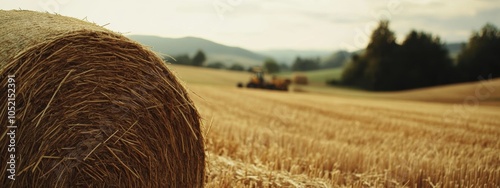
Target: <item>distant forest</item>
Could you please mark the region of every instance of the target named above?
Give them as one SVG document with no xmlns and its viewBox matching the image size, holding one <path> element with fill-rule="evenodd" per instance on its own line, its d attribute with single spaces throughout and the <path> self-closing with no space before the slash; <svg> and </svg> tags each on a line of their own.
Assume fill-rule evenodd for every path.
<svg viewBox="0 0 500 188">
<path fill-rule="evenodd" d="M 281 64 L 270 58 L 264 60 L 262 67 L 268 73 L 272 74 L 285 71 L 310 71 L 319 69 L 344 67 L 340 80 L 329 80 L 325 82 L 330 85 L 344 86 L 374 91 L 390 91 L 403 90 L 464 82 L 476 81 L 500 77 L 500 31 L 492 24 L 487 24 L 479 31 L 474 31 L 466 44 L 453 46 L 453 49 L 461 48 L 457 54 L 450 54 L 448 49 L 439 37 L 426 32 L 413 30 L 409 33 L 401 44 L 396 43 L 395 33 L 389 29 L 389 21 L 382 20 L 371 35 L 369 43 L 366 48 L 354 53 L 339 51 L 324 62 L 319 58 L 305 58 L 297 57 L 291 65 Z M 248 67 L 237 63 L 230 65 L 220 61 L 206 63 L 206 56 L 203 51 L 199 50 L 194 56 L 190 57 L 186 54 L 173 57 L 164 57 L 166 61 L 178 64 L 194 66 L 202 66 L 217 69 L 226 69 L 238 71 L 253 71 L 252 67 Z M 457 57 L 452 60 L 451 56 Z"/>
<path fill-rule="evenodd" d="M 440 40 L 440 38 L 428 33 L 420 31 L 411 31 L 401 44 L 396 43 L 396 39 L 394 33 L 390 30 L 388 21 L 380 21 L 379 25 L 373 32 L 371 36 L 370 41 L 365 50 L 360 54 L 353 55 L 349 62 L 345 67 L 340 81 L 334 80 L 326 82 L 332 85 L 341 85 L 375 91 L 387 91 L 402 90 L 448 84 L 462 82 L 468 82 L 500 77 L 500 33 L 496 26 L 487 23 L 480 31 L 474 31 L 468 42 L 462 49 L 455 61 L 451 59 L 448 51 Z"/>
</svg>

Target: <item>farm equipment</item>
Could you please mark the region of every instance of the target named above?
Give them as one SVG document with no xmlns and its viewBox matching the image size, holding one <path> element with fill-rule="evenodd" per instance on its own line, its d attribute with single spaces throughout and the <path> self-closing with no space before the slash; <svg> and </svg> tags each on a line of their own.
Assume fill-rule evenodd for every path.
<svg viewBox="0 0 500 188">
<path fill-rule="evenodd" d="M 284 79 L 273 76 L 270 82 L 266 81 L 264 78 L 264 72 L 259 68 L 254 68 L 252 72 L 254 72 L 254 75 L 252 75 L 249 82 L 245 85 L 247 88 L 251 88 L 266 89 L 273 90 L 288 91 L 288 86 L 290 85 L 291 81 L 290 79 Z M 237 87 L 241 87 L 240 88 L 244 86 L 243 83 L 238 83 Z"/>
</svg>

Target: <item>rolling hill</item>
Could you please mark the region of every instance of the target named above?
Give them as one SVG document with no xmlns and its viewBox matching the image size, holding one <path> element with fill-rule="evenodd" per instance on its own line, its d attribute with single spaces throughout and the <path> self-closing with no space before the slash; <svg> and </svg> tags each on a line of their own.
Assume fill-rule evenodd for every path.
<svg viewBox="0 0 500 188">
<path fill-rule="evenodd" d="M 406 100 L 428 102 L 450 103 L 463 104 L 467 100 L 472 100 L 470 102 L 475 102 L 475 98 L 481 104 L 492 106 L 500 106 L 500 79 L 494 79 L 481 82 L 462 83 L 450 85 L 440 86 L 395 92 L 373 92 L 344 88 L 327 86 L 322 79 L 325 75 L 340 76 L 340 69 L 328 69 L 308 72 L 303 73 L 310 78 L 311 84 L 307 86 L 292 86 L 292 90 L 326 95 L 331 95 L 354 98 L 385 99 Z M 207 85 L 221 87 L 235 87 L 237 82 L 247 82 L 251 74 L 246 72 L 242 72 L 223 70 L 217 70 L 193 67 L 177 65 L 169 65 L 169 68 L 175 72 L 181 80 L 190 85 Z M 282 77 L 291 77 L 293 73 L 285 73 L 278 75 Z M 295 88 L 300 88 L 299 90 L 295 90 Z"/>
<path fill-rule="evenodd" d="M 353 54 L 349 52 L 341 50 L 339 51 L 337 51 L 323 58 L 321 63 L 324 68 L 339 68 L 344 66 L 351 58 Z"/>
<path fill-rule="evenodd" d="M 391 97 L 400 99 L 432 102 L 451 103 L 463 104 L 465 106 L 471 106 L 483 104 L 487 105 L 496 106 L 500 106 L 500 79 L 493 79 L 477 82 L 461 83 L 457 84 L 418 89 L 411 90 L 392 93 Z"/>
<path fill-rule="evenodd" d="M 320 57 L 320 58 L 329 56 L 332 52 L 331 51 L 321 50 L 288 50 L 276 49 L 274 50 L 264 50 L 258 51 L 258 53 L 271 57 L 280 63 L 284 63 L 290 65 L 291 65 L 298 56 L 308 58 L 313 58 Z"/>
<path fill-rule="evenodd" d="M 289 65 L 293 64 L 294 60 L 298 57 L 311 58 L 315 58 L 319 57 L 321 60 L 321 65 L 323 69 L 336 68 L 343 67 L 344 65 L 354 53 L 361 53 L 365 50 L 359 50 L 352 52 L 341 50 L 336 51 L 320 50 L 287 50 L 281 49 L 267 50 L 263 50 L 255 52 L 238 47 L 234 47 L 221 44 L 208 40 L 194 37 L 174 38 L 169 38 L 147 35 L 128 35 L 129 38 L 150 47 L 155 51 L 163 55 L 175 56 L 185 54 L 192 56 L 196 53 L 197 50 L 203 50 L 207 56 L 207 60 L 206 64 L 217 62 L 221 62 L 227 66 L 234 64 L 240 64 L 246 67 L 253 66 L 262 65 L 262 62 L 268 57 L 275 59 L 279 63 L 283 63 Z M 462 48 L 463 44 L 458 42 L 443 45 L 448 49 L 451 58 L 455 59 Z"/>
<path fill-rule="evenodd" d="M 184 54 L 193 55 L 195 54 L 197 50 L 203 50 L 207 56 L 207 63 L 216 62 L 222 62 L 228 65 L 236 63 L 242 64 L 244 66 L 261 65 L 266 56 L 258 54 L 242 48 L 227 46 L 204 39 L 192 37 L 176 38 L 168 38 L 145 35 L 129 35 L 127 37 L 140 43 L 150 47 L 155 51 L 161 54 L 173 56 Z"/>
<path fill-rule="evenodd" d="M 309 58 L 314 58 L 318 57 L 322 59 L 324 64 L 330 64 L 324 67 L 333 68 L 343 66 L 343 59 L 350 57 L 350 53 L 345 51 L 309 50 L 284 50 L 280 49 L 272 50 L 265 50 L 254 52 L 246 49 L 224 45 L 208 40 L 194 37 L 174 38 L 169 38 L 146 35 L 129 35 L 127 37 L 151 48 L 155 51 L 163 55 L 175 56 L 185 54 L 192 56 L 200 49 L 206 53 L 208 59 L 206 63 L 221 62 L 227 65 L 238 63 L 247 67 L 250 66 L 262 65 L 262 62 L 268 57 L 275 59 L 279 63 L 291 65 L 294 61 L 297 56 Z"/>
</svg>

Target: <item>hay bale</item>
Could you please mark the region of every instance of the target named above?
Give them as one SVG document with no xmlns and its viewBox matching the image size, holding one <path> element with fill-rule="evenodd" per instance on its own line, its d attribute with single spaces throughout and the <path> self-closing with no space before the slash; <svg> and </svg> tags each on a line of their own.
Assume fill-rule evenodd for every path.
<svg viewBox="0 0 500 188">
<path fill-rule="evenodd" d="M 307 85 L 308 83 L 308 77 L 306 75 L 300 74 L 295 74 L 293 78 L 293 82 L 298 85 Z"/>
<path fill-rule="evenodd" d="M 203 187 L 205 158 L 203 140 L 200 128 L 200 117 L 186 91 L 158 56 L 149 50 L 121 35 L 84 21 L 57 15 L 27 11 L 0 11 L 0 38 L 1 102 L 1 109 L 7 109 L 7 75 L 15 74 L 16 129 L 7 129 L 7 110 L 0 110 L 1 129 L 0 146 L 2 187 L 199 187 Z M 6 178 L 9 174 L 7 161 L 11 154 L 15 154 L 15 181 Z M 7 133 L 11 130 L 15 130 L 15 153 L 7 152 L 11 139 Z"/>
</svg>

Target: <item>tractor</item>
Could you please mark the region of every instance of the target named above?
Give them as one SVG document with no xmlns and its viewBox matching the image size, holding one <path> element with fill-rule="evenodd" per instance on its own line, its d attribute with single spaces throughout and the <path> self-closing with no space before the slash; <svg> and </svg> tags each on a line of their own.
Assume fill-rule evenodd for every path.
<svg viewBox="0 0 500 188">
<path fill-rule="evenodd" d="M 253 88 L 266 89 L 273 90 L 288 91 L 288 86 L 290 85 L 291 81 L 290 79 L 284 79 L 273 76 L 271 81 L 267 82 L 264 78 L 264 73 L 261 68 L 253 68 L 252 71 L 255 74 L 251 76 L 250 80 L 246 85 L 247 88 Z M 243 83 L 238 83 L 237 87 L 241 87 L 240 88 L 244 86 Z"/>
</svg>

